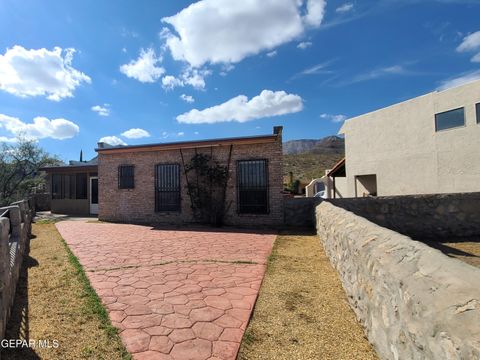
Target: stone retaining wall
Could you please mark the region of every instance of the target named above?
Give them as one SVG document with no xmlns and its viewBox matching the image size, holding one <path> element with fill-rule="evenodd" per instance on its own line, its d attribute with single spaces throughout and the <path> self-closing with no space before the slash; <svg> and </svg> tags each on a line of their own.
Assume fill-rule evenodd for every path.
<svg viewBox="0 0 480 360">
<path fill-rule="evenodd" d="M 393 231 L 379 226 L 363 218 L 327 202 L 322 202 L 316 209 L 318 234 L 333 265 L 338 271 L 349 301 L 359 320 L 364 327 L 369 340 L 373 345 L 382 359 L 480 359 L 480 269 L 443 255 L 441 252 Z"/>
<path fill-rule="evenodd" d="M 284 224 L 289 227 L 302 227 L 315 228 L 315 207 L 323 200 L 320 198 L 304 197 L 302 198 L 285 198 L 284 203 Z"/>
<path fill-rule="evenodd" d="M 31 222 L 35 214 L 34 210 L 35 208 L 33 198 L 32 200 L 15 202 L 10 206 L 0 208 L 0 341 L 4 338 L 6 326 L 14 300 L 16 287 L 20 274 L 20 270 L 24 256 L 28 251 L 30 235 L 31 235 Z"/>
<path fill-rule="evenodd" d="M 442 240 L 460 237 L 480 236 L 480 192 L 472 193 L 403 196 L 335 199 L 328 200 L 333 204 L 366 218 L 379 225 L 419 240 Z"/>
</svg>

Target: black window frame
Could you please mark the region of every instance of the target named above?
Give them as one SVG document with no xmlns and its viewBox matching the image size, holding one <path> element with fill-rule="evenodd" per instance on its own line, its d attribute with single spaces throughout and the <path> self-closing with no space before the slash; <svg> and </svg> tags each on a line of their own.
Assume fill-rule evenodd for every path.
<svg viewBox="0 0 480 360">
<path fill-rule="evenodd" d="M 480 102 L 475 104 L 476 120 L 477 124 L 480 124 Z"/>
<path fill-rule="evenodd" d="M 263 158 L 257 159 L 245 159 L 237 160 L 236 164 L 237 204 L 237 214 L 264 215 L 270 213 L 270 192 L 269 169 L 269 163 L 268 159 Z M 259 169 L 254 169 L 250 174 L 243 174 L 241 169 L 242 163 L 249 163 L 262 162 L 264 169 L 264 180 L 262 181 L 254 180 L 254 176 L 259 174 Z M 249 185 L 246 189 L 242 183 L 242 180 L 253 180 L 258 184 L 254 185 Z M 252 203 L 247 199 L 260 199 L 264 199 L 263 203 Z M 264 185 L 260 183 L 264 181 Z"/>
<path fill-rule="evenodd" d="M 435 132 L 438 132 L 453 129 L 464 127 L 465 127 L 466 123 L 465 114 L 465 107 L 461 107 L 449 110 L 438 113 L 435 114 Z M 439 116 L 454 112 L 459 110 L 462 110 L 463 116 L 463 123 L 460 125 L 453 126 L 439 129 Z"/>
<path fill-rule="evenodd" d="M 133 165 L 128 164 L 118 165 L 118 189 L 134 189 L 135 187 L 135 166 Z"/>
<path fill-rule="evenodd" d="M 181 196 L 181 169 L 179 163 L 161 163 L 155 165 L 155 212 L 181 212 L 182 201 Z M 170 199 L 171 202 L 162 201 L 162 199 Z M 168 184 L 168 182 L 172 182 L 172 184 Z"/>
</svg>

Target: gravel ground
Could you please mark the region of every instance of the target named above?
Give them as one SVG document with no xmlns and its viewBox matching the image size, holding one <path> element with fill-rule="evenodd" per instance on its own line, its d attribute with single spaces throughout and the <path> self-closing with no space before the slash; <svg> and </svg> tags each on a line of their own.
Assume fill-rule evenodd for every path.
<svg viewBox="0 0 480 360">
<path fill-rule="evenodd" d="M 317 359 L 328 360 L 377 359 L 375 352 L 365 337 L 362 329 L 349 305 L 337 274 L 330 264 L 316 235 L 282 235 L 277 238 L 252 319 L 245 333 L 238 359 Z"/>
</svg>

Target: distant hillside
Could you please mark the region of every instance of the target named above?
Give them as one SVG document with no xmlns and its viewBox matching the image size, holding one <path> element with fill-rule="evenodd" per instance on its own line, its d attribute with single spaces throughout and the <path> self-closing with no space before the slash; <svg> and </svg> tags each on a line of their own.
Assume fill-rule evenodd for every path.
<svg viewBox="0 0 480 360">
<path fill-rule="evenodd" d="M 344 139 L 337 136 L 329 136 L 321 139 L 306 139 L 294 140 L 288 141 L 283 143 L 283 154 L 295 154 L 308 152 L 321 153 L 344 153 Z"/>
<path fill-rule="evenodd" d="M 326 169 L 332 168 L 334 164 L 344 157 L 344 139 L 336 136 L 330 136 L 318 140 L 312 139 L 294 140 L 283 143 L 284 161 L 284 175 L 288 176 L 289 172 L 293 172 L 294 179 L 298 179 L 308 183 L 311 179 L 323 176 Z"/>
</svg>

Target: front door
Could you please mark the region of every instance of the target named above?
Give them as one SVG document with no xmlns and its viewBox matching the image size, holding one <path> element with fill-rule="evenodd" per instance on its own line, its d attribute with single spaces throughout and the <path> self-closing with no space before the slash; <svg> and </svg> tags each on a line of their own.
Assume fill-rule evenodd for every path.
<svg viewBox="0 0 480 360">
<path fill-rule="evenodd" d="M 90 213 L 93 214 L 98 214 L 99 209 L 98 204 L 98 178 L 96 177 L 91 177 L 90 180 Z"/>
</svg>

